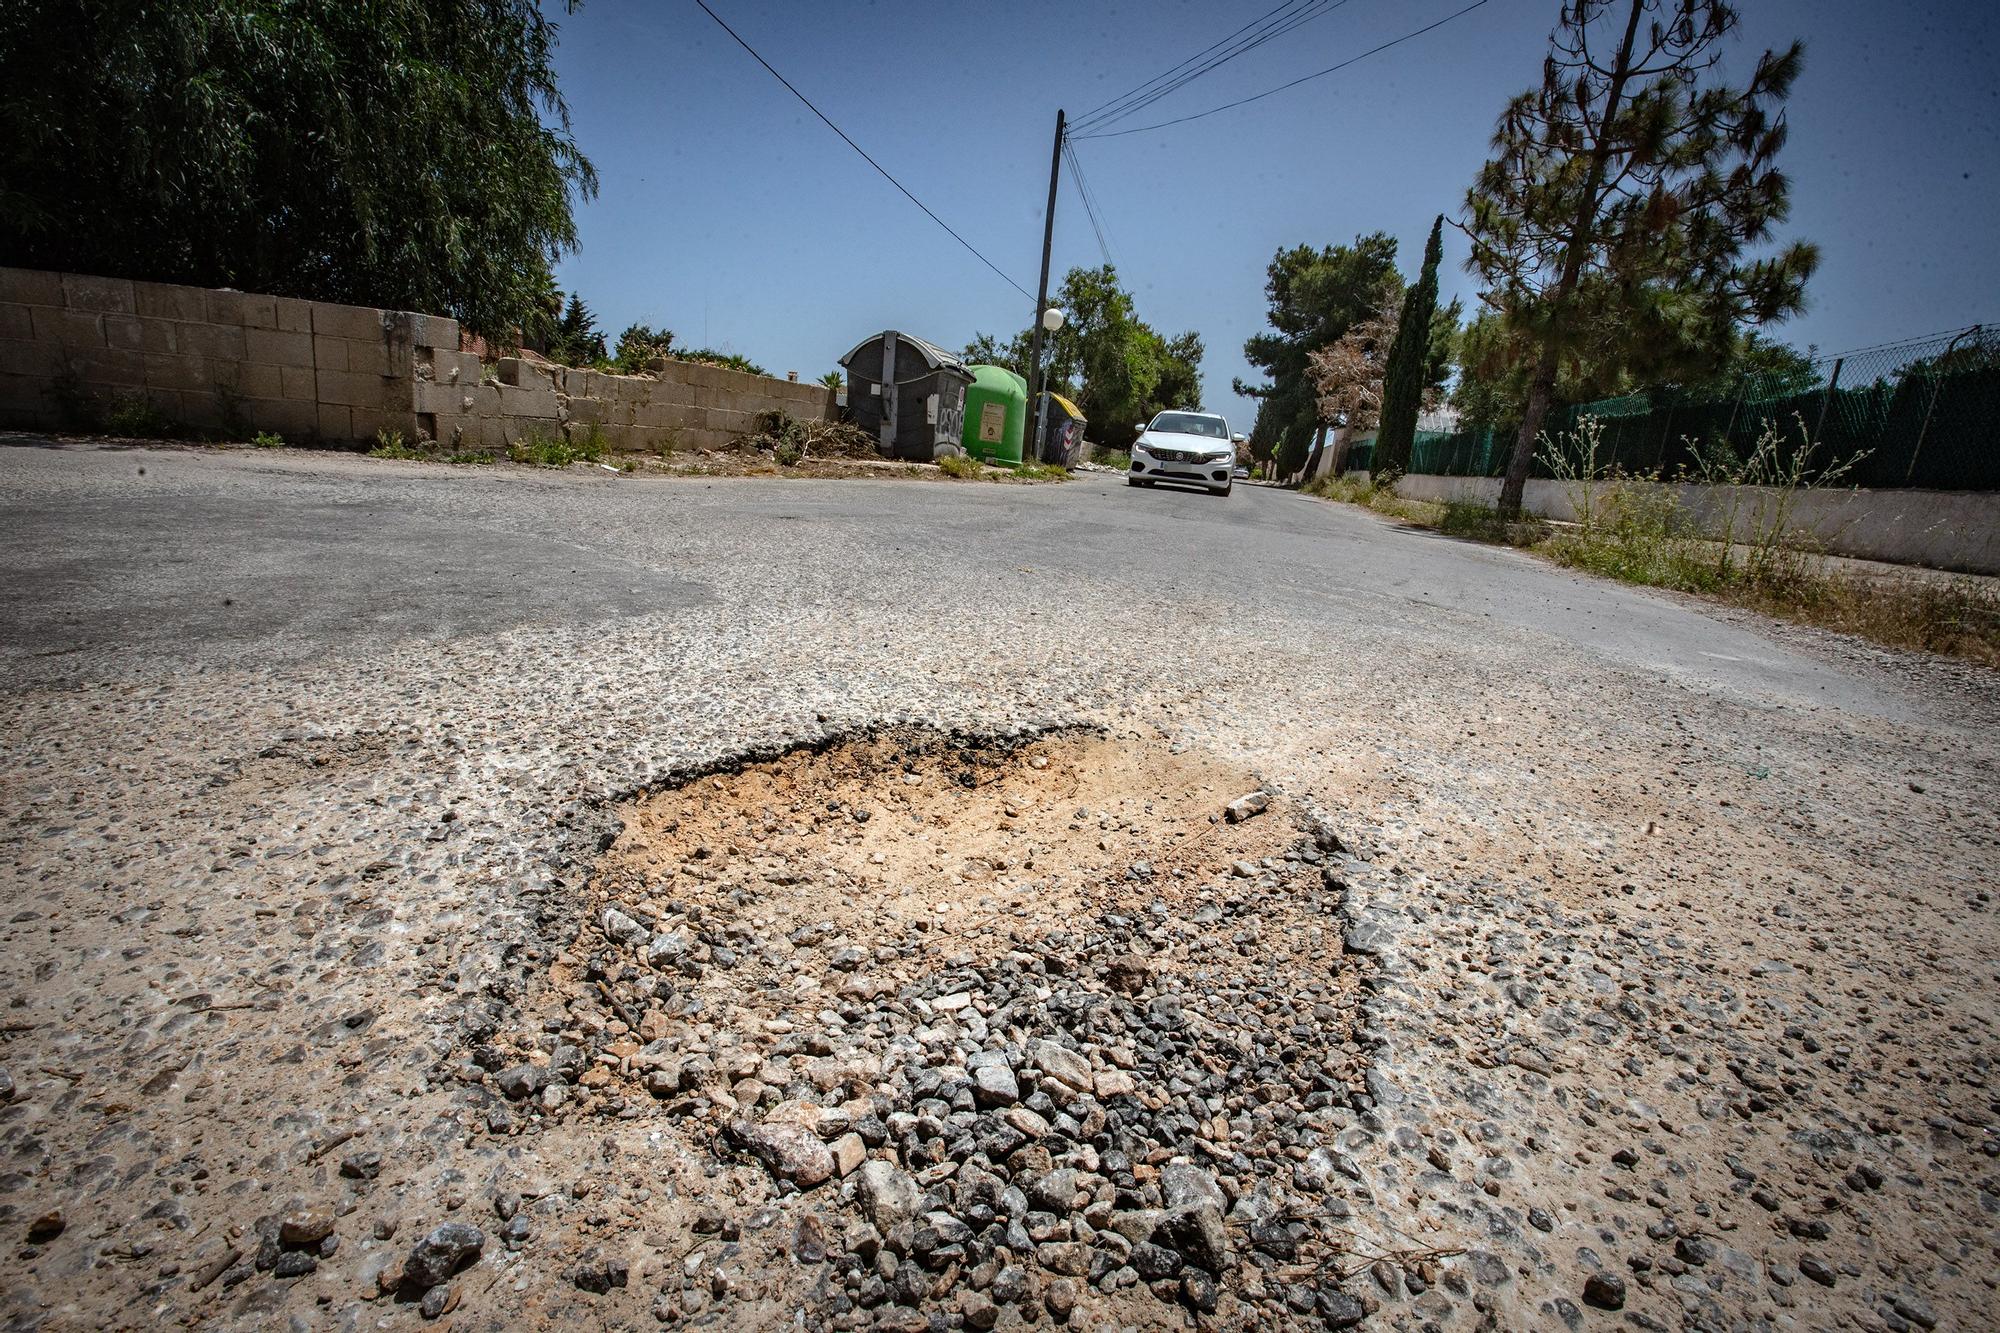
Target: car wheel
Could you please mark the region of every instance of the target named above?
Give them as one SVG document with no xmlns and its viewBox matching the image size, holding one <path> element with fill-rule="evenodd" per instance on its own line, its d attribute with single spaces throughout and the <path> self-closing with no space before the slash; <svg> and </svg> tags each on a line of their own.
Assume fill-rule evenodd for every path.
<svg viewBox="0 0 2000 1333">
<path fill-rule="evenodd" d="M 1128 477 L 1128 487 L 1137 488 L 1141 486 L 1142 482 L 1136 478 Z"/>
<path fill-rule="evenodd" d="M 1233 482 L 1219 489 L 1211 488 L 1211 493 L 1220 497 L 1226 498 L 1231 494 L 1233 487 Z"/>
</svg>

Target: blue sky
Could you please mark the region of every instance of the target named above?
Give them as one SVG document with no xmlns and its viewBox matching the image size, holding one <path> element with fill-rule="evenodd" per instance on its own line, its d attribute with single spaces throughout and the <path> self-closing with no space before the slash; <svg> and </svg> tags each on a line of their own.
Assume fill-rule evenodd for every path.
<svg viewBox="0 0 2000 1333">
<path fill-rule="evenodd" d="M 563 287 L 580 291 L 611 335 L 636 320 L 815 379 L 865 334 L 897 326 L 956 349 L 979 330 L 1006 335 L 1026 325 L 1033 307 L 876 174 L 688 0 L 589 0 L 562 21 L 557 63 L 579 142 L 600 171 L 601 193 L 579 211 L 581 249 L 557 268 Z M 1504 101 L 1537 80 L 1555 0 L 1492 0 L 1434 32 L 1294 90 L 1184 126 L 1077 144 L 1119 270 L 1143 317 L 1167 335 L 1193 327 L 1206 340 L 1206 405 L 1248 425 L 1253 404 L 1230 393 L 1245 338 L 1263 328 L 1263 270 L 1279 245 L 1337 243 L 1378 228 L 1397 236 L 1405 273 L 1413 269 L 1434 214 L 1456 215 Z M 1793 216 L 1782 235 L 1817 240 L 1825 256 L 1805 315 L 1777 329 L 1782 339 L 1835 352 L 2000 317 L 2000 6 L 1976 0 L 1886 5 L 1848 0 L 1748 0 L 1728 66 L 1744 71 L 1762 48 L 1803 36 L 1808 59 L 1790 104 Z M 1192 55 L 1277 3 L 1045 3 L 980 6 L 908 2 L 812 4 L 709 0 L 718 13 L 932 209 L 1031 293 L 1035 285 L 1054 111 L 1078 115 Z M 1179 90 L 1153 108 L 1159 118 L 1202 110 L 1306 74 L 1452 13 L 1466 0 L 1353 0 Z M 1052 276 L 1102 257 L 1067 172 L 1058 204 Z M 1465 242 L 1447 229 L 1443 294 L 1474 298 Z"/>
</svg>

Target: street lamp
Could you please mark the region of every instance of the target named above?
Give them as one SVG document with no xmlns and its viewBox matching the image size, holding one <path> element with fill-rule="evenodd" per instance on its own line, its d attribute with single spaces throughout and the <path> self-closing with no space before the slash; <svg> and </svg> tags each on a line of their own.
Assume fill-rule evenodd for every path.
<svg viewBox="0 0 2000 1333">
<path fill-rule="evenodd" d="M 1031 429 L 1026 461 L 1041 462 L 1041 445 L 1046 414 L 1047 386 L 1041 360 L 1040 336 L 1033 338 L 1030 390 Z M 1066 321 L 1065 311 L 1055 306 L 1048 306 L 1042 312 L 1038 328 L 1052 334 L 1062 328 Z"/>
</svg>

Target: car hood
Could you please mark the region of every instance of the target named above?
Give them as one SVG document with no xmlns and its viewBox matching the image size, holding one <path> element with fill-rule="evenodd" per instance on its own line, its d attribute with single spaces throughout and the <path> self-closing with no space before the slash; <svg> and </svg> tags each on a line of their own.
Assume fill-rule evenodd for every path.
<svg viewBox="0 0 2000 1333">
<path fill-rule="evenodd" d="M 1137 444 L 1141 447 L 1155 447 L 1180 451 L 1207 453 L 1234 450 L 1231 442 L 1209 436 L 1187 433 L 1147 430 L 1138 437 Z"/>
</svg>

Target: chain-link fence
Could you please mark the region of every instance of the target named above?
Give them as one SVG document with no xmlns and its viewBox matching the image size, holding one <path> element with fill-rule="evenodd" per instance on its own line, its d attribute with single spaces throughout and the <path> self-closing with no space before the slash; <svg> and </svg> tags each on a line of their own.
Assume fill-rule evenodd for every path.
<svg viewBox="0 0 2000 1333">
<path fill-rule="evenodd" d="M 1822 358 L 1797 371 L 1744 377 L 1729 397 L 1697 397 L 1664 390 L 1551 410 L 1545 430 L 1549 435 L 1574 431 L 1583 415 L 1596 416 L 1600 425 L 1598 464 L 1633 474 L 1690 475 L 1699 473 L 1703 459 L 1746 459 L 1766 431 L 1775 427 L 1788 453 L 1809 440 L 1817 443 L 1809 463 L 1815 472 L 1853 459 L 1840 484 L 1874 488 L 1912 487 L 1951 490 L 2000 490 L 2000 329 L 1974 328 Z M 1410 472 L 1454 476 L 1502 476 L 1515 441 L 1513 431 L 1476 427 L 1454 432 L 1418 431 Z M 1359 449 L 1346 461 L 1350 469 L 1366 468 L 1369 459 Z M 1538 455 L 1533 475 L 1547 476 L 1546 464 Z"/>
</svg>

